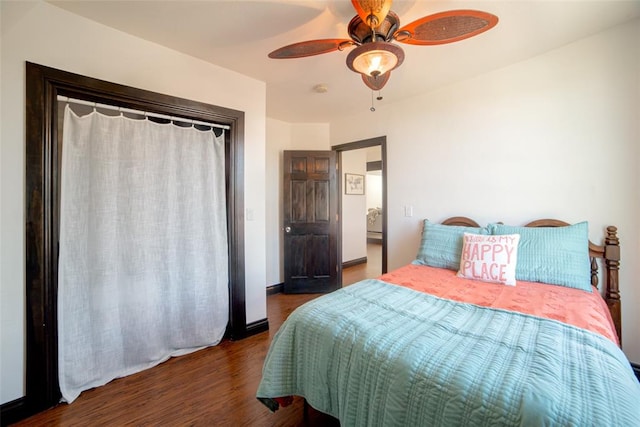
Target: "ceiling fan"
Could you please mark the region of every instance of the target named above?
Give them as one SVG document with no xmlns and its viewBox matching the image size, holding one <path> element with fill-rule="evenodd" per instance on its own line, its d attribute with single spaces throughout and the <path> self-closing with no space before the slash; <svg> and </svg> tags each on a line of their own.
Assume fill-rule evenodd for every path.
<svg viewBox="0 0 640 427">
<path fill-rule="evenodd" d="M 352 71 L 360 73 L 365 84 L 373 90 L 381 90 L 389 79 L 391 71 L 401 65 L 404 59 L 404 51 L 392 41 L 415 45 L 434 45 L 451 43 L 478 35 L 494 27 L 498 21 L 497 16 L 486 12 L 471 10 L 451 10 L 422 17 L 401 28 L 398 15 L 391 10 L 392 0 L 351 0 L 357 14 L 350 22 L 347 29 L 350 39 L 322 39 L 299 42 L 282 47 L 271 52 L 268 56 L 275 59 L 283 59 L 298 58 L 327 53 L 356 46 L 347 56 L 347 65 Z"/>
</svg>

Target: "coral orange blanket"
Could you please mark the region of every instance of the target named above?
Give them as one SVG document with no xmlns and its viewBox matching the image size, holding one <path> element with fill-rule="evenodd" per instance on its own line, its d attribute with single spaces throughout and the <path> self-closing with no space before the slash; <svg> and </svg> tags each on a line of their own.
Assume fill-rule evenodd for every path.
<svg viewBox="0 0 640 427">
<path fill-rule="evenodd" d="M 465 279 L 456 276 L 456 271 L 411 264 L 383 275 L 379 279 L 388 283 L 399 285 L 443 298 L 488 307 L 513 311 L 556 320 L 600 334 L 619 345 L 619 341 L 608 309 L 604 300 L 596 289 L 591 293 L 567 287 L 532 282 L 518 281 L 516 286 L 508 286 Z"/>
</svg>

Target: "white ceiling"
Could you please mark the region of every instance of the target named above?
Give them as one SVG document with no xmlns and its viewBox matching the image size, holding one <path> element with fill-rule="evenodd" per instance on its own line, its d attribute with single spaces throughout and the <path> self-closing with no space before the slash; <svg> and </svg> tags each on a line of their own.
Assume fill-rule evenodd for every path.
<svg viewBox="0 0 640 427">
<path fill-rule="evenodd" d="M 176 0 L 163 1 L 115 0 L 48 0 L 54 5 L 103 24 L 265 82 L 267 90 L 267 116 L 291 123 L 330 122 L 332 118 L 370 109 L 373 95 L 357 74 L 347 68 L 345 61 L 348 52 L 344 51 L 297 59 L 276 60 L 267 58 L 269 51 L 299 41 L 328 38 L 348 38 L 346 26 L 355 13 L 349 0 L 210 0 L 206 1 Z M 567 1 L 545 0 L 507 0 L 493 1 L 453 0 L 449 1 L 395 0 L 391 9 L 400 16 L 401 27 L 423 16 L 451 9 L 475 9 L 493 13 L 499 17 L 498 26 L 476 37 L 451 44 L 436 46 L 413 46 L 400 44 L 405 51 L 405 61 L 392 75 L 382 92 L 383 100 L 374 102 L 387 104 L 508 65 L 551 50 L 640 16 L 640 0 L 575 0 Z M 315 93 L 312 87 L 323 83 L 329 90 L 325 93 Z"/>
</svg>

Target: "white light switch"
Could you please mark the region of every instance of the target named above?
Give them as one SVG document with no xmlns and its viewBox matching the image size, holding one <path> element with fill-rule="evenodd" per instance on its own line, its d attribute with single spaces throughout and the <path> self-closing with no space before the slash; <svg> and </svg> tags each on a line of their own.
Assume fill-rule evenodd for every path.
<svg viewBox="0 0 640 427">
<path fill-rule="evenodd" d="M 249 221 L 254 221 L 254 210 L 250 208 L 247 208 L 246 211 L 246 220 Z"/>
<path fill-rule="evenodd" d="M 409 205 L 408 205 L 404 207 L 404 213 L 405 217 L 412 217 L 413 215 L 413 206 Z"/>
</svg>

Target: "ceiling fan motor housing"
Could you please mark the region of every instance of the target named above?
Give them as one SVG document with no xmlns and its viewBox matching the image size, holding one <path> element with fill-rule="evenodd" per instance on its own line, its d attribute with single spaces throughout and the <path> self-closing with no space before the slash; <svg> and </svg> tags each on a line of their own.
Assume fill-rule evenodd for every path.
<svg viewBox="0 0 640 427">
<path fill-rule="evenodd" d="M 364 44 L 374 41 L 373 38 L 374 33 L 377 40 L 381 40 L 389 42 L 393 40 L 394 33 L 398 30 L 400 22 L 399 17 L 395 13 L 391 11 L 387 15 L 383 22 L 373 29 L 357 15 L 351 20 L 348 26 L 348 32 L 350 37 L 357 43 Z"/>
</svg>

